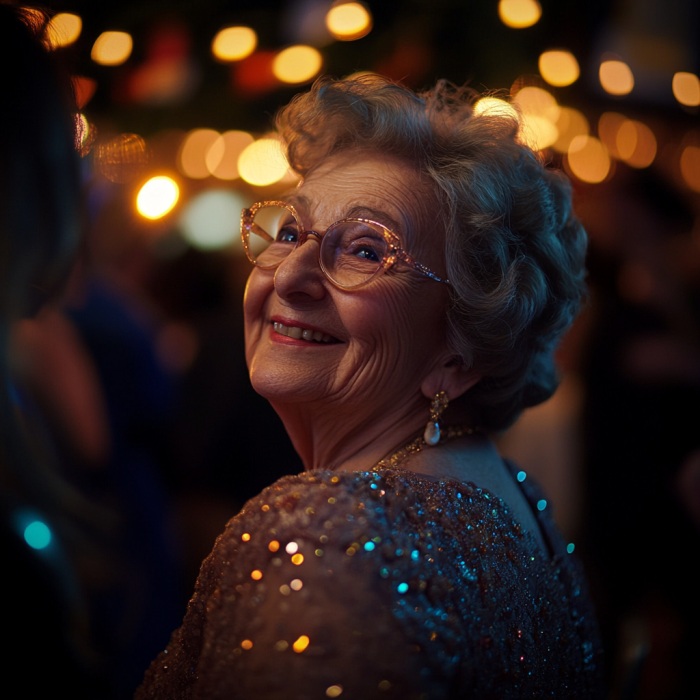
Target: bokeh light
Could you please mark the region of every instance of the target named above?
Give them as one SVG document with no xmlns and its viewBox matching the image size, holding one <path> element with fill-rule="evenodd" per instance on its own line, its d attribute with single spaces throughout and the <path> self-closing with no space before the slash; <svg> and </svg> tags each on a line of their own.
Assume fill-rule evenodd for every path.
<svg viewBox="0 0 700 700">
<path fill-rule="evenodd" d="M 136 206 L 139 213 L 146 218 L 154 220 L 163 217 L 175 207 L 179 198 L 179 188 L 176 182 L 171 178 L 167 176 L 157 176 L 148 180 L 142 187 L 137 195 Z"/>
<path fill-rule="evenodd" d="M 79 16 L 69 13 L 58 13 L 49 22 L 46 28 L 46 33 L 49 43 L 52 48 L 57 48 L 67 46 L 75 42 L 80 36 L 82 29 L 82 20 Z"/>
<path fill-rule="evenodd" d="M 251 28 L 243 26 L 235 26 L 225 28 L 219 31 L 213 39 L 211 49 L 214 56 L 221 61 L 228 62 L 241 60 L 252 54 L 256 48 L 258 41 L 256 32 Z"/>
<path fill-rule="evenodd" d="M 131 54 L 133 46 L 133 40 L 129 33 L 118 31 L 106 31 L 99 35 L 92 48 L 91 53 L 92 60 L 101 65 L 112 66 L 121 65 L 128 59 Z"/>
<path fill-rule="evenodd" d="M 651 129 L 641 122 L 626 119 L 620 126 L 615 137 L 617 154 L 619 158 L 635 168 L 646 168 L 654 161 L 657 149 L 656 139 Z"/>
<path fill-rule="evenodd" d="M 528 86 L 519 90 L 514 99 L 521 111 L 521 138 L 532 150 L 541 150 L 552 145 L 557 141 L 559 134 L 556 124 L 560 113 L 560 108 L 552 94 L 541 88 L 534 86 Z"/>
<path fill-rule="evenodd" d="M 50 544 L 52 537 L 49 527 L 43 522 L 38 520 L 30 523 L 25 527 L 23 535 L 27 544 L 34 549 L 39 550 L 45 549 Z"/>
<path fill-rule="evenodd" d="M 343 41 L 352 41 L 366 36 L 372 30 L 372 18 L 368 9 L 362 4 L 355 2 L 349 2 L 334 6 L 328 12 L 326 16 L 326 25 L 333 38 Z"/>
<path fill-rule="evenodd" d="M 680 167 L 682 175 L 688 187 L 697 192 L 700 192 L 700 147 L 690 145 L 685 147 L 681 155 L 680 162 Z"/>
<path fill-rule="evenodd" d="M 544 118 L 554 123 L 558 119 L 560 109 L 554 96 L 546 90 L 535 86 L 527 86 L 519 90 L 515 96 L 514 101 L 520 108 L 524 115 L 532 115 Z"/>
<path fill-rule="evenodd" d="M 205 191 L 192 199 L 184 209 L 179 221 L 179 226 L 185 240 L 196 249 L 207 251 L 224 248 L 234 243 L 240 242 L 240 218 L 242 209 L 251 204 L 240 193 L 232 191 L 215 189 Z"/>
<path fill-rule="evenodd" d="M 209 129 L 195 129 L 188 133 L 183 142 L 180 148 L 177 161 L 179 170 L 188 177 L 195 179 L 202 179 L 210 176 L 210 172 L 207 162 L 207 154 L 220 135 L 217 131 Z"/>
<path fill-rule="evenodd" d="M 294 642 L 293 646 L 293 650 L 297 653 L 302 653 L 308 646 L 310 641 L 308 636 L 302 635 Z"/>
<path fill-rule="evenodd" d="M 94 162 L 97 169 L 109 180 L 116 183 L 126 183 L 133 180 L 142 173 L 149 161 L 149 154 L 145 141 L 139 135 L 125 133 L 99 145 L 96 149 L 94 156 Z"/>
<path fill-rule="evenodd" d="M 630 93 L 634 86 L 634 79 L 632 71 L 627 64 L 622 61 L 616 60 L 606 60 L 601 63 L 599 71 L 599 77 L 601 85 L 606 92 L 613 95 L 623 96 Z"/>
<path fill-rule="evenodd" d="M 238 169 L 242 178 L 247 182 L 254 185 L 263 186 L 272 184 L 282 179 L 286 174 L 289 168 L 280 140 L 269 138 L 264 138 L 256 141 L 244 149 L 238 160 Z"/>
<path fill-rule="evenodd" d="M 284 83 L 297 84 L 312 80 L 319 72 L 323 61 L 320 53 L 313 47 L 301 45 L 296 45 L 283 50 L 274 58 L 272 69 L 276 78 Z"/>
<path fill-rule="evenodd" d="M 540 74 L 546 82 L 554 86 L 560 87 L 567 86 L 575 82 L 578 78 L 580 74 L 580 70 L 578 62 L 571 52 L 563 50 L 550 50 L 542 53 L 539 58 L 539 66 Z"/>
<path fill-rule="evenodd" d="M 474 105 L 473 109 L 475 117 L 480 115 L 505 117 L 518 119 L 520 114 L 505 100 L 491 96 L 487 96 L 479 99 Z"/>
<path fill-rule="evenodd" d="M 672 84 L 673 93 L 677 100 L 683 105 L 692 107 L 700 105 L 700 80 L 696 74 L 685 72 L 678 72 L 674 74 Z"/>
<path fill-rule="evenodd" d="M 234 130 L 225 132 L 216 139 L 206 152 L 205 161 L 208 170 L 213 176 L 223 180 L 232 180 L 239 177 L 238 162 L 240 155 L 246 147 L 253 143 L 253 137 L 247 132 Z"/>
<path fill-rule="evenodd" d="M 602 182 L 607 176 L 610 170 L 611 162 L 607 148 L 600 140 L 592 136 L 581 135 L 575 137 L 571 143 L 566 157 L 571 172 L 581 181 L 594 184 Z"/>
<path fill-rule="evenodd" d="M 498 8 L 499 16 L 503 23 L 512 28 L 526 28 L 532 26 L 540 19 L 542 12 L 541 6 L 537 0 L 500 0 Z"/>
<path fill-rule="evenodd" d="M 557 127 L 553 122 L 545 118 L 535 115 L 522 115 L 521 134 L 522 141 L 526 144 L 533 150 L 537 151 L 542 150 L 552 145 L 557 141 L 559 134 Z"/>
<path fill-rule="evenodd" d="M 75 147 L 82 158 L 89 153 L 95 141 L 96 137 L 97 131 L 94 125 L 88 121 L 84 114 L 78 113 L 75 117 Z"/>
<path fill-rule="evenodd" d="M 628 119 L 623 115 L 615 112 L 605 112 L 600 117 L 598 123 L 598 135 L 600 139 L 605 145 L 612 156 L 620 160 L 620 156 L 617 150 L 617 134 L 621 127 Z"/>
<path fill-rule="evenodd" d="M 579 111 L 575 109 L 566 107 L 560 107 L 559 116 L 555 124 L 558 130 L 558 136 L 556 141 L 552 144 L 554 149 L 560 153 L 567 153 L 572 140 L 577 136 L 589 134 L 590 130 L 589 124 L 585 116 Z"/>
</svg>

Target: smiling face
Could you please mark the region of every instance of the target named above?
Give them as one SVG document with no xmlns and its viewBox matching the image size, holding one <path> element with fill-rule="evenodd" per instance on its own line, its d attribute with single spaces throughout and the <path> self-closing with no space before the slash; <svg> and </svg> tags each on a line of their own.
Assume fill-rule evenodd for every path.
<svg viewBox="0 0 700 700">
<path fill-rule="evenodd" d="M 249 279 L 244 302 L 247 360 L 254 389 L 274 403 L 318 402 L 368 414 L 399 406 L 425 406 L 420 387 L 427 373 L 447 356 L 445 344 L 445 322 L 448 288 L 400 263 L 359 290 L 347 291 L 337 288 L 326 278 L 318 264 L 319 241 L 311 235 L 304 244 L 289 255 L 275 270 L 254 269 Z M 333 222 L 349 217 L 363 217 L 377 221 L 398 235 L 405 249 L 416 259 L 444 277 L 443 232 L 428 224 L 429 216 L 420 208 L 431 201 L 431 190 L 405 161 L 368 155 L 339 154 L 329 159 L 307 176 L 302 185 L 285 199 L 297 209 L 305 229 L 324 233 Z"/>
</svg>

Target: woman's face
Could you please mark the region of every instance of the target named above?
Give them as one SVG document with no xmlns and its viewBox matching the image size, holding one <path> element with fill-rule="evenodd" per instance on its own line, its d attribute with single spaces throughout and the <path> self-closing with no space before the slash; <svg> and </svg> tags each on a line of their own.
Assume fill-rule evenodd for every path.
<svg viewBox="0 0 700 700">
<path fill-rule="evenodd" d="M 445 322 L 448 288 L 400 263 L 357 291 L 344 291 L 332 285 L 318 265 L 319 242 L 311 236 L 274 270 L 254 269 L 249 278 L 244 301 L 247 361 L 255 390 L 274 402 L 324 402 L 371 413 L 411 402 L 425 403 L 419 390 L 423 379 L 445 356 Z M 380 222 L 400 237 L 403 246 L 414 258 L 444 277 L 443 233 L 424 211 L 431 202 L 430 190 L 406 161 L 367 155 L 338 154 L 311 172 L 298 189 L 284 198 L 296 208 L 306 229 L 324 233 L 331 224 L 346 217 L 368 218 Z M 288 328 L 313 331 L 320 340 L 289 337 Z M 282 334 L 274 328 L 283 323 Z"/>
</svg>

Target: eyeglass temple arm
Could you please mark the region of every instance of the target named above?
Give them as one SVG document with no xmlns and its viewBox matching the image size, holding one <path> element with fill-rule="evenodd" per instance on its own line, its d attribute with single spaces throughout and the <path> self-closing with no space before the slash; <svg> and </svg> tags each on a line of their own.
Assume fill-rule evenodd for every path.
<svg viewBox="0 0 700 700">
<path fill-rule="evenodd" d="M 398 251 L 397 257 L 422 274 L 436 281 L 446 284 L 450 284 L 449 280 L 441 278 L 426 266 L 412 258 L 409 254 L 404 251 Z"/>
<path fill-rule="evenodd" d="M 273 241 L 274 239 L 263 229 L 258 225 L 252 221 L 249 220 L 244 222 L 245 228 L 250 232 L 255 233 L 260 236 L 267 241 Z"/>
</svg>

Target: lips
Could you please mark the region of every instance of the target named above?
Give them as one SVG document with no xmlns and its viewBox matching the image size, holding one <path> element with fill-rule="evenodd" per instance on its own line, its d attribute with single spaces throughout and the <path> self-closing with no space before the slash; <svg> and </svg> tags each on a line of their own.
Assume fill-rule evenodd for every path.
<svg viewBox="0 0 700 700">
<path fill-rule="evenodd" d="M 318 329 L 309 326 L 305 324 L 293 323 L 288 321 L 285 323 L 277 320 L 273 320 L 273 328 L 274 332 L 287 338 L 294 340 L 301 340 L 321 344 L 333 344 L 341 342 L 336 338 Z"/>
</svg>

